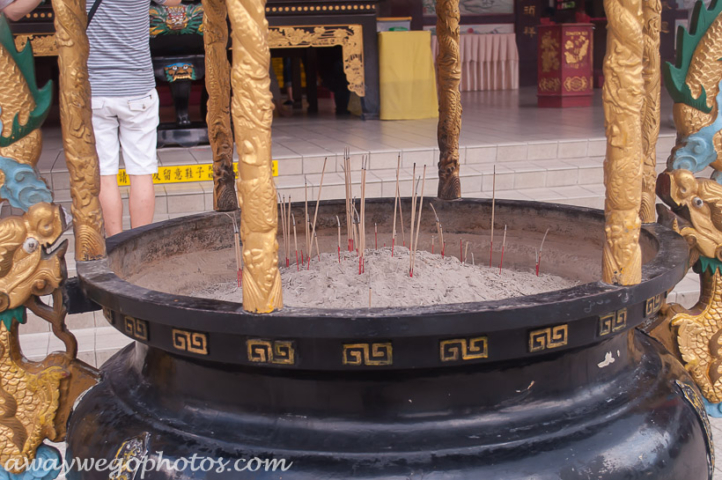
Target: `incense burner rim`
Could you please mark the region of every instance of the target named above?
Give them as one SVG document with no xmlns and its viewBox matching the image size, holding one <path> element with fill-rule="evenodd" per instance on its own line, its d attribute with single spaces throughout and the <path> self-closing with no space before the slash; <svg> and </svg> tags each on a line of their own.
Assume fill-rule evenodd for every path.
<svg viewBox="0 0 722 480">
<path fill-rule="evenodd" d="M 395 358 L 390 361 L 384 357 L 377 363 L 371 354 L 355 368 L 411 368 L 448 366 L 456 361 L 444 362 L 442 349 L 454 342 L 466 349 L 486 344 L 486 355 L 466 355 L 471 363 L 509 360 L 590 345 L 633 328 L 655 316 L 668 291 L 685 275 L 687 264 L 687 243 L 678 235 L 660 224 L 644 225 L 642 234 L 656 249 L 655 257 L 644 266 L 642 283 L 634 286 L 613 286 L 597 281 L 562 290 L 504 300 L 405 308 L 349 309 L 286 308 L 268 315 L 249 314 L 237 303 L 176 295 L 146 289 L 123 280 L 111 270 L 108 260 L 78 263 L 79 276 L 86 294 L 102 307 L 110 324 L 135 340 L 178 354 L 218 361 L 279 368 L 346 369 L 350 364 L 322 358 L 316 354 L 298 356 L 302 350 L 325 348 L 335 351 L 354 345 L 365 345 L 368 352 L 388 348 Z M 120 234 L 107 241 L 110 257 L 120 247 L 154 233 L 168 232 L 186 225 L 200 225 L 222 214 L 213 212 L 170 220 Z M 510 208 L 532 208 L 593 217 L 602 224 L 603 212 L 587 208 L 519 201 L 499 200 L 498 204 Z M 274 349 L 277 344 L 294 351 L 293 363 L 254 362 L 250 344 L 257 341 Z M 429 344 L 437 357 L 414 355 L 401 361 L 395 343 L 406 343 L 409 350 L 420 342 Z M 189 350 L 186 341 L 195 335 L 202 347 Z M 499 348 L 510 336 L 514 336 L 516 348 Z M 462 200 L 474 204 L 490 203 L 484 199 Z M 342 358 L 343 354 L 337 352 L 333 358 Z"/>
</svg>

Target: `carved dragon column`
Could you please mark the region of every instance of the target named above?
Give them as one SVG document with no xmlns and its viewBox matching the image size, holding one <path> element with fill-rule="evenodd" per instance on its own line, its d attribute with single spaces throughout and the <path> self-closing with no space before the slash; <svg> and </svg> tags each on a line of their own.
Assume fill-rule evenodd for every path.
<svg viewBox="0 0 722 480">
<path fill-rule="evenodd" d="M 461 191 L 459 173 L 459 138 L 461 126 L 461 115 L 462 111 L 459 87 L 461 76 L 459 41 L 459 23 L 460 19 L 459 0 L 436 0 L 437 20 L 437 36 L 439 44 L 439 52 L 437 56 L 439 95 L 439 106 L 438 143 L 440 152 L 439 163 L 439 173 L 438 198 L 445 200 L 457 199 L 461 197 Z"/>
<path fill-rule="evenodd" d="M 607 143 L 607 150 L 604 165 L 604 178 L 606 190 L 605 209 L 605 238 L 603 253 L 602 280 L 608 284 L 632 285 L 640 282 L 642 257 L 639 242 L 641 223 L 640 217 L 642 182 L 642 112 L 644 104 L 643 53 L 644 46 L 642 0 L 605 0 L 604 4 L 608 22 L 607 51 L 604 61 L 604 77 L 603 97 Z"/>
<path fill-rule="evenodd" d="M 231 74 L 231 82 L 233 89 L 232 112 L 239 157 L 237 188 L 241 210 L 241 234 L 244 264 L 243 279 L 243 308 L 250 312 L 266 313 L 282 308 L 282 295 L 281 280 L 278 264 L 277 224 L 278 220 L 276 191 L 272 176 L 271 147 L 271 127 L 273 111 L 269 72 L 270 62 L 270 52 L 267 41 L 268 24 L 265 18 L 265 0 L 227 0 L 228 13 L 232 28 L 233 64 Z"/>
<path fill-rule="evenodd" d="M 656 221 L 655 205 L 656 201 L 656 146 L 660 129 L 660 106 L 661 84 L 660 51 L 661 0 L 643 0 L 643 23 L 644 42 L 643 75 L 645 91 L 642 125 L 643 172 L 642 201 L 640 216 L 643 223 L 652 223 Z"/>
<path fill-rule="evenodd" d="M 92 115 L 87 64 L 89 44 L 86 34 L 87 17 L 84 0 L 54 0 L 55 24 L 58 52 L 60 105 L 63 145 L 70 177 L 70 184 L 75 242 L 75 258 L 80 261 L 95 260 L 106 256 L 102 212 L 98 197 L 100 184 L 98 160 L 92 123 Z"/>
<path fill-rule="evenodd" d="M 238 203 L 234 186 L 233 158 L 233 140 L 230 116 L 231 88 L 230 81 L 230 68 L 227 56 L 228 33 L 226 4 L 224 0 L 202 0 L 204 11 L 203 26 L 205 49 L 206 87 L 209 93 L 207 120 L 209 138 L 213 152 L 214 202 L 214 211 L 231 211 L 237 209 Z"/>
</svg>

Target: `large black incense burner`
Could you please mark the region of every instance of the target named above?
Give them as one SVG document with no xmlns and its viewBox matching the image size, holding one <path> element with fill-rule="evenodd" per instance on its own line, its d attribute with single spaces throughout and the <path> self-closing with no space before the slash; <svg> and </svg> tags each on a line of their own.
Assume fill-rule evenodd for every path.
<svg viewBox="0 0 722 480">
<path fill-rule="evenodd" d="M 110 238 L 108 259 L 78 266 L 85 293 L 102 307 L 111 325 L 136 340 L 103 366 L 103 381 L 82 398 L 70 422 L 68 455 L 83 458 L 163 458 L 172 461 L 193 456 L 234 459 L 223 472 L 175 471 L 168 466 L 145 474 L 150 479 L 224 478 L 231 479 L 519 479 L 557 480 L 606 479 L 701 480 L 712 478 L 711 439 L 699 392 L 683 368 L 660 344 L 634 327 L 653 322 L 668 292 L 686 273 L 687 247 L 682 237 L 659 225 L 645 225 L 640 240 L 644 254 L 643 282 L 631 287 L 615 287 L 598 282 L 604 220 L 600 211 L 572 207 L 509 201 L 496 203 L 497 227 L 519 235 L 504 264 L 517 269 L 533 269 L 534 248 L 547 228 L 551 228 L 545 247 L 544 270 L 580 280 L 579 286 L 555 292 L 500 301 L 408 308 L 333 310 L 290 308 L 265 316 L 244 313 L 239 304 L 162 293 L 163 284 L 152 290 L 128 282 L 145 269 L 162 269 L 202 252 L 228 250 L 233 242 L 228 215 L 212 213 L 172 220 Z M 437 205 L 450 240 L 488 241 L 489 201 L 468 200 Z M 336 215 L 344 212 L 343 202 L 323 202 L 319 215 L 321 250 L 336 252 Z M 367 202 L 367 217 L 383 231 L 391 231 L 391 200 Z M 268 472 L 254 459 L 286 459 L 287 471 Z M 424 208 L 422 238 L 436 230 L 430 209 Z M 107 478 L 107 472 L 73 472 L 69 478 Z M 188 265 L 187 275 L 196 275 L 197 267 Z"/>
</svg>

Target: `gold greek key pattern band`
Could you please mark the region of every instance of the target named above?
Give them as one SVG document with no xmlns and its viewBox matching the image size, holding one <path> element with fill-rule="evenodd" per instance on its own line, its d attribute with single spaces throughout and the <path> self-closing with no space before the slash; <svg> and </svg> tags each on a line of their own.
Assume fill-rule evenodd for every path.
<svg viewBox="0 0 722 480">
<path fill-rule="evenodd" d="M 555 326 L 537 330 L 530 332 L 529 337 L 529 352 L 531 353 L 556 348 L 567 345 L 568 341 L 568 325 L 566 324 Z"/>
<path fill-rule="evenodd" d="M 148 329 L 148 325 L 146 321 L 134 318 L 129 316 L 124 316 L 125 333 L 134 338 L 138 340 L 147 341 L 149 340 Z"/>
<path fill-rule="evenodd" d="M 621 331 L 627 327 L 627 309 L 625 308 L 600 317 L 599 324 L 599 336 L 605 336 L 611 333 Z"/>
<path fill-rule="evenodd" d="M 185 351 L 201 355 L 208 355 L 208 339 L 205 333 L 189 331 L 177 329 L 172 329 L 172 335 L 173 347 L 181 351 Z"/>
<path fill-rule="evenodd" d="M 289 341 L 254 339 L 250 339 L 246 341 L 248 360 L 254 363 L 259 363 L 285 365 L 294 365 L 296 360 L 295 345 L 293 341 Z"/>
<path fill-rule="evenodd" d="M 456 361 L 465 360 L 463 361 L 488 358 L 488 337 L 482 336 L 483 337 L 454 339 L 446 340 L 440 342 L 440 358 L 442 362 Z"/>
<path fill-rule="evenodd" d="M 343 344 L 343 365 L 384 366 L 393 364 L 392 344 L 389 342 L 385 343 L 365 343 Z"/>
</svg>

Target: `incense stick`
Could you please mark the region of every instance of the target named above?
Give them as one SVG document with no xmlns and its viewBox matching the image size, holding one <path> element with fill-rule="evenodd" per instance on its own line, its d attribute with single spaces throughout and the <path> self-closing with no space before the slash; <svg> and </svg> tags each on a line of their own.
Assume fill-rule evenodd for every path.
<svg viewBox="0 0 722 480">
<path fill-rule="evenodd" d="M 315 238 L 316 232 L 316 226 L 317 218 L 322 190 L 325 172 L 327 161 L 327 156 L 324 160 L 324 162 L 319 187 L 313 222 L 312 227 L 312 233 Z M 311 245 L 311 249 L 309 251 L 309 257 L 312 257 L 313 249 L 313 245 Z"/>
<path fill-rule="evenodd" d="M 320 250 L 318 244 L 317 235 L 315 231 L 314 233 L 314 239 L 316 247 L 318 258 L 319 262 L 320 260 Z"/>
<path fill-rule="evenodd" d="M 294 244 L 296 260 L 297 267 L 297 271 L 299 270 L 298 257 L 298 252 L 297 235 L 297 231 L 295 219 L 295 215 L 292 215 L 292 222 L 293 230 Z"/>
<path fill-rule="evenodd" d="M 286 208 L 286 214 L 288 215 L 288 219 L 286 223 L 286 236 L 288 237 L 288 241 L 286 243 L 286 258 L 291 258 L 291 197 L 289 194 L 288 199 L 288 205 Z M 287 269 L 290 265 L 286 265 Z"/>
<path fill-rule="evenodd" d="M 542 256 L 543 246 L 546 238 L 549 231 L 549 227 L 545 233 L 543 238 L 537 255 L 536 270 L 536 275 L 539 276 L 540 266 Z"/>
<path fill-rule="evenodd" d="M 467 241 L 464 254 L 464 264 L 467 264 L 468 256 L 469 241 Z"/>
<path fill-rule="evenodd" d="M 364 156 L 362 161 L 361 198 L 361 214 L 360 219 L 361 223 L 359 228 L 360 232 L 360 257 L 361 273 L 365 272 L 365 251 L 366 247 L 365 214 L 366 186 L 366 182 L 367 164 L 368 158 Z"/>
<path fill-rule="evenodd" d="M 507 225 L 505 224 L 504 228 L 504 232 L 502 245 L 501 254 L 501 258 L 499 266 L 499 274 L 501 274 L 502 270 L 504 254 L 507 230 Z"/>
<path fill-rule="evenodd" d="M 226 212 L 226 215 L 231 219 L 234 233 L 234 253 L 236 261 L 237 269 L 237 287 L 241 289 L 242 283 L 242 255 L 240 247 L 240 234 L 238 226 L 234 216 L 231 214 Z"/>
<path fill-rule="evenodd" d="M 399 201 L 399 182 L 400 166 L 401 154 L 398 155 L 397 163 L 396 178 L 395 191 L 394 212 L 393 216 L 392 239 L 392 248 L 391 252 L 394 257 L 394 252 L 396 233 L 396 226 L 397 208 Z"/>
<path fill-rule="evenodd" d="M 286 257 L 286 267 L 289 268 L 289 259 L 287 253 L 287 237 L 286 226 L 285 203 L 285 196 L 279 196 L 279 200 L 281 208 L 281 220 L 282 230 L 283 246 L 284 254 Z"/>
<path fill-rule="evenodd" d="M 420 199 L 418 216 L 417 220 L 416 233 L 413 250 L 412 257 L 412 277 L 413 275 L 413 269 L 415 266 L 415 258 L 418 247 L 419 232 L 420 230 L 421 216 L 423 208 L 424 191 L 425 183 L 425 179 L 426 165 L 424 165 L 422 176 L 421 199 Z"/>
<path fill-rule="evenodd" d="M 340 250 L 341 248 L 341 227 L 340 220 L 338 216 L 336 216 L 337 220 L 338 228 L 338 260 L 340 264 L 341 262 Z"/>
<path fill-rule="evenodd" d="M 414 162 L 413 166 L 412 179 L 412 187 L 411 210 L 410 235 L 409 258 L 409 276 L 413 276 L 412 266 L 413 256 L 412 258 L 413 248 L 413 241 L 414 225 L 416 210 L 416 186 L 417 186 L 415 173 L 416 169 L 416 165 Z"/>
<path fill-rule="evenodd" d="M 310 221 L 308 213 L 308 192 L 307 183 L 308 182 L 304 181 L 304 192 L 305 196 L 304 203 L 304 211 L 305 219 L 304 217 L 305 227 L 305 239 L 306 253 L 308 256 L 310 236 L 309 235 L 309 221 Z"/>
<path fill-rule="evenodd" d="M 492 203 L 491 222 L 490 243 L 489 266 L 492 267 L 493 245 L 494 228 L 495 206 L 495 164 L 493 167 L 493 174 L 492 197 Z"/>
</svg>

